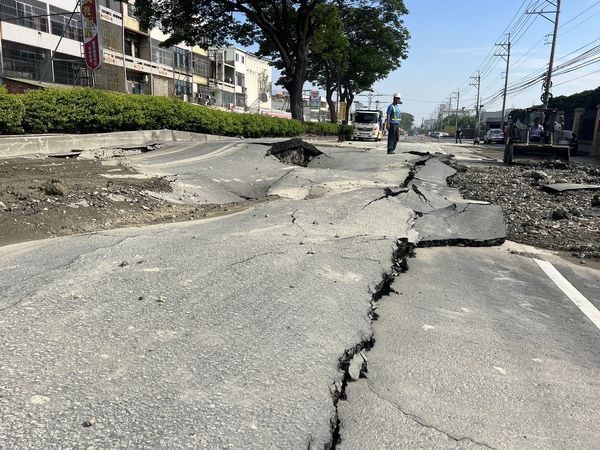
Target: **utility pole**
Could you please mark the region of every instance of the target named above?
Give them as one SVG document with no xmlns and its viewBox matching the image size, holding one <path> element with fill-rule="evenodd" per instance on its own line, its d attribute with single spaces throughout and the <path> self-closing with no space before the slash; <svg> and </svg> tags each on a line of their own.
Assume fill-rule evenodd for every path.
<svg viewBox="0 0 600 450">
<path fill-rule="evenodd" d="M 480 129 L 480 86 L 481 78 L 478 70 L 476 76 L 469 77 L 474 80 L 474 81 L 469 84 L 476 86 L 477 90 L 477 98 L 475 107 L 476 117 L 476 122 L 475 131 L 474 142 L 479 143 Z"/>
<path fill-rule="evenodd" d="M 460 94 L 460 90 L 458 90 L 456 91 L 457 99 L 456 107 L 455 126 L 455 134 L 458 129 L 458 122 L 459 108 Z"/>
<path fill-rule="evenodd" d="M 501 129 L 504 130 L 505 111 L 506 103 L 507 91 L 509 71 L 510 59 L 511 47 L 510 36 L 510 32 L 507 36 L 507 41 L 504 43 L 497 43 L 496 45 L 501 47 L 506 53 L 495 53 L 495 56 L 499 56 L 503 58 L 506 62 L 505 81 L 504 85 L 503 98 L 502 110 L 501 117 Z"/>
<path fill-rule="evenodd" d="M 373 97 L 373 94 L 374 93 L 370 92 L 368 94 L 368 108 L 366 108 L 370 110 L 371 108 L 372 101 Z"/>
<path fill-rule="evenodd" d="M 545 18 L 554 24 L 553 36 L 552 40 L 550 57 L 547 74 L 542 88 L 543 92 L 541 99 L 544 108 L 548 108 L 549 100 L 553 97 L 550 91 L 552 86 L 552 71 L 554 60 L 556 42 L 559 19 L 561 0 L 550 1 L 552 0 L 547 0 L 545 2 L 557 8 L 553 11 L 527 11 L 527 14 L 538 14 Z M 554 20 L 550 19 L 544 14 L 551 14 L 555 14 Z"/>
</svg>

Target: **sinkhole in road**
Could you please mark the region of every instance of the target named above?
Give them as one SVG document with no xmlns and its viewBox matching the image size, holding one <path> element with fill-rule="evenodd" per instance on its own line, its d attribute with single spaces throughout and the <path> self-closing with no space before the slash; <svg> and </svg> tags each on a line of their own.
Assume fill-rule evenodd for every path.
<svg viewBox="0 0 600 450">
<path fill-rule="evenodd" d="M 320 150 L 318 150 L 315 146 L 300 139 L 295 138 L 289 140 L 273 144 L 267 152 L 267 156 L 270 155 L 274 156 L 282 162 L 285 163 L 305 167 L 315 158 L 323 154 Z"/>
</svg>

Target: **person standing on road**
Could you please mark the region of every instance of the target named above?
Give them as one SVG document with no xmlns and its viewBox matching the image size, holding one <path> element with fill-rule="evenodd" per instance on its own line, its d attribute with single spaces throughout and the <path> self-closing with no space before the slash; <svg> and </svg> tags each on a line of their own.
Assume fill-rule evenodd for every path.
<svg viewBox="0 0 600 450">
<path fill-rule="evenodd" d="M 401 120 L 401 111 L 399 105 L 402 104 L 401 99 L 401 94 L 396 92 L 393 96 L 393 103 L 388 106 L 386 122 L 386 130 L 388 131 L 387 150 L 387 154 L 394 154 L 399 137 L 399 133 Z"/>
<path fill-rule="evenodd" d="M 456 131 L 455 139 L 455 143 L 461 143 L 462 145 L 462 131 L 459 127 Z"/>
</svg>

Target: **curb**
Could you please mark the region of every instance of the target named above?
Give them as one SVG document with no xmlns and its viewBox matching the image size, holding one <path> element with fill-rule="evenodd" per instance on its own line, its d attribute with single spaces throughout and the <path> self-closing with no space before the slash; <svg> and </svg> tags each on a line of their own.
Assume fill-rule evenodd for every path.
<svg viewBox="0 0 600 450">
<path fill-rule="evenodd" d="M 110 147 L 127 147 L 142 146 L 155 143 L 164 142 L 191 141 L 208 141 L 226 139 L 231 139 L 230 137 L 164 129 L 166 130 L 152 130 L 130 131 L 90 134 L 54 134 L 7 136 L 0 136 L 0 158 L 24 156 L 39 154 L 61 153 L 73 150 L 87 150 Z"/>
</svg>

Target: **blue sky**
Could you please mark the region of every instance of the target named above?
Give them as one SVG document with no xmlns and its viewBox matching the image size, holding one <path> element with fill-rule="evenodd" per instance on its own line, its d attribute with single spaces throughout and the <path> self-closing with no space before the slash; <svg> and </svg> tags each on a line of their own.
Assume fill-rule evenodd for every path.
<svg viewBox="0 0 600 450">
<path fill-rule="evenodd" d="M 480 69 L 482 100 L 485 110 L 501 110 L 502 100 L 497 95 L 503 87 L 506 62 L 492 53 L 502 51 L 493 45 L 506 39 L 504 33 L 512 30 L 511 61 L 509 72 L 509 85 L 524 80 L 527 76 L 544 71 L 548 63 L 551 46 L 544 43 L 546 34 L 552 33 L 553 24 L 540 15 L 524 15 L 526 9 L 539 11 L 556 9 L 546 0 L 458 0 L 454 1 L 432 0 L 404 0 L 410 13 L 404 21 L 411 34 L 409 55 L 400 68 L 374 86 L 375 93 L 383 96 L 376 98 L 387 104 L 393 92 L 400 91 L 403 97 L 403 110 L 414 115 L 419 125 L 422 118 L 429 118 L 438 104 L 444 102 L 453 92 L 460 90 L 460 106 L 471 108 L 475 105 L 476 88 L 469 86 L 470 77 Z M 600 0 L 562 0 L 554 66 L 564 63 L 586 51 L 600 45 Z M 600 46 L 590 58 L 581 61 L 590 65 L 553 77 L 553 95 L 566 95 L 600 86 Z M 507 107 L 526 107 L 540 102 L 541 80 L 530 88 L 508 95 Z M 357 99 L 366 104 L 366 96 Z M 565 67 L 565 72 L 574 67 Z M 548 14 L 553 20 L 555 14 Z"/>
</svg>

